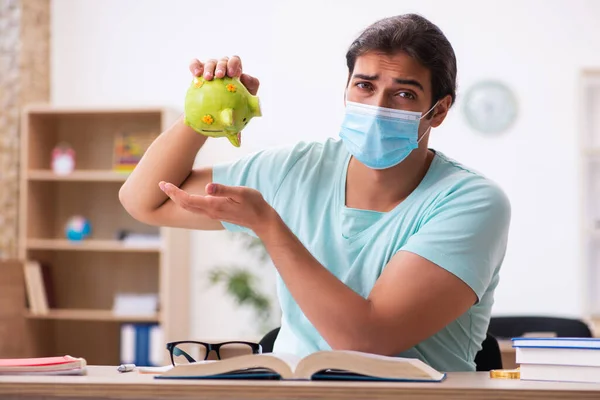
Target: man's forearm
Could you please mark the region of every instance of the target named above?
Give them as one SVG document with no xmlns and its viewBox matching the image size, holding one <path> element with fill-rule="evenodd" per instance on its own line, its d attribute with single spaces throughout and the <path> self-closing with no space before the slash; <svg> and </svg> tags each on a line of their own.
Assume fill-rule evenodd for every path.
<svg viewBox="0 0 600 400">
<path fill-rule="evenodd" d="M 124 206 L 135 213 L 151 212 L 165 202 L 167 197 L 158 186 L 159 181 L 170 182 L 177 185 L 181 185 L 191 172 L 196 155 L 206 140 L 205 136 L 198 134 L 183 123 L 183 115 L 154 141 L 145 153 L 143 157 L 122 187 L 119 196 Z"/>
<path fill-rule="evenodd" d="M 370 341 L 376 339 L 376 328 L 372 316 L 370 301 L 360 296 L 338 279 L 316 260 L 279 217 L 275 216 L 265 229 L 256 232 L 264 244 L 273 262 L 291 294 L 307 317 L 332 348 L 371 351 L 374 346 Z"/>
</svg>

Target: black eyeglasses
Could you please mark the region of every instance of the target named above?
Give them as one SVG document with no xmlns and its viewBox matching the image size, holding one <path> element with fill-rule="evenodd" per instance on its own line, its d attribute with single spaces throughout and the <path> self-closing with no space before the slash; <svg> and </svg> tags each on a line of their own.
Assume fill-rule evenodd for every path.
<svg viewBox="0 0 600 400">
<path fill-rule="evenodd" d="M 166 343 L 166 347 L 169 352 L 171 360 L 173 366 L 177 365 L 193 363 L 199 361 L 208 360 L 211 354 L 215 354 L 217 359 L 225 359 L 245 355 L 262 353 L 262 346 L 258 343 L 239 341 L 232 341 L 217 343 L 210 343 L 195 341 L 178 341 Z"/>
</svg>

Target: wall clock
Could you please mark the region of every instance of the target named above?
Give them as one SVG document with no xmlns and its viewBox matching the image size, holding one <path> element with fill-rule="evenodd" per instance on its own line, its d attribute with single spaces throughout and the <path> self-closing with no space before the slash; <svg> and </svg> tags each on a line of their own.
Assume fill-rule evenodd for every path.
<svg viewBox="0 0 600 400">
<path fill-rule="evenodd" d="M 487 134 L 496 134 L 505 131 L 513 124 L 517 117 L 518 106 L 516 97 L 510 88 L 502 82 L 490 80 L 486 80 L 477 83 L 468 90 L 465 97 L 463 110 L 468 123 L 474 129 L 479 132 Z"/>
</svg>

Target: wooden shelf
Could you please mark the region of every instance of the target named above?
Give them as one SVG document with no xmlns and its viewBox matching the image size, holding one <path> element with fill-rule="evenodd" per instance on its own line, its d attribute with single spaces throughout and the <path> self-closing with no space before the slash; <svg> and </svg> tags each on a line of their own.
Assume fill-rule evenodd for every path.
<svg viewBox="0 0 600 400">
<path fill-rule="evenodd" d="M 161 251 L 161 246 L 154 244 L 126 244 L 117 240 L 100 240 L 90 239 L 79 242 L 70 241 L 66 239 L 27 239 L 27 248 L 31 250 L 53 250 L 76 251 L 94 251 L 117 252 L 157 252 Z"/>
<path fill-rule="evenodd" d="M 180 285 L 190 280 L 189 230 L 153 226 L 134 219 L 119 201 L 118 190 L 130 173 L 113 170 L 116 139 L 119 134 L 138 134 L 149 137 L 158 135 L 174 123 L 181 113 L 162 107 L 94 108 L 29 105 L 21 113 L 21 136 L 18 258 L 25 261 L 28 309 L 23 311 L 26 318 L 39 323 L 29 324 L 36 332 L 14 340 L 33 341 L 40 345 L 25 355 L 39 357 L 45 354 L 74 354 L 86 358 L 90 364 L 111 365 L 119 362 L 122 322 L 157 324 L 166 341 L 190 337 L 189 285 Z M 156 293 L 161 301 L 160 313 L 141 316 L 120 316 L 113 313 L 113 301 L 119 293 Z M 60 143 L 67 143 L 75 152 L 75 171 L 67 175 L 56 175 L 51 168 L 53 151 Z M 76 214 L 85 217 L 92 225 L 92 235 L 82 241 L 69 241 L 64 234 L 65 224 Z M 158 235 L 160 240 L 134 242 L 117 240 L 118 231 L 142 235 Z M 23 349 L 32 348 L 30 343 L 14 345 Z M 47 332 L 46 322 L 52 322 L 51 332 Z"/>
<path fill-rule="evenodd" d="M 158 322 L 160 319 L 159 313 L 151 316 L 126 316 L 116 315 L 110 310 L 72 309 L 54 309 L 45 314 L 34 314 L 28 311 L 24 312 L 27 318 L 36 319 L 69 320 L 94 321 L 135 322 Z"/>
<path fill-rule="evenodd" d="M 46 170 L 38 169 L 36 170 L 29 170 L 27 176 L 28 179 L 34 181 L 60 181 L 103 182 L 124 182 L 127 178 L 129 174 L 106 170 L 84 170 L 74 171 L 68 175 L 57 175 L 51 170 Z"/>
</svg>

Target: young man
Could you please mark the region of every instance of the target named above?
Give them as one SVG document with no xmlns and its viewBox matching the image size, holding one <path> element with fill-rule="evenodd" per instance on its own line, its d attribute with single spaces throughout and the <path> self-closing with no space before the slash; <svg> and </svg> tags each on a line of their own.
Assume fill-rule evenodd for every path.
<svg viewBox="0 0 600 400">
<path fill-rule="evenodd" d="M 262 151 L 230 164 L 192 170 L 193 160 L 206 139 L 178 121 L 153 143 L 120 192 L 121 202 L 132 216 L 148 224 L 210 230 L 224 228 L 256 234 L 264 243 L 277 269 L 279 299 L 282 309 L 282 326 L 273 350 L 305 355 L 321 349 L 349 349 L 387 355 L 418 357 L 441 371 L 474 371 L 474 358 L 486 334 L 499 271 L 505 254 L 510 216 L 509 200 L 495 184 L 427 146 L 431 129 L 441 125 L 455 99 L 456 61 L 451 44 L 434 24 L 414 14 L 384 19 L 367 28 L 351 45 L 347 54 L 349 76 L 346 91 L 346 116 L 339 133 L 341 139 Z M 190 68 L 194 75 L 209 78 L 237 75 L 252 93 L 258 92 L 258 80 L 242 73 L 239 57 L 204 62 L 193 61 Z"/>
</svg>

